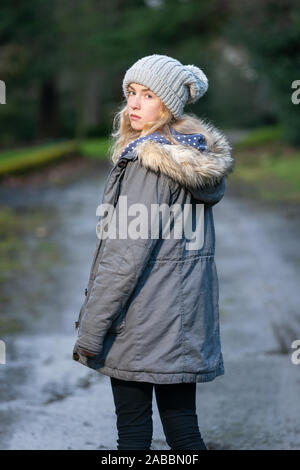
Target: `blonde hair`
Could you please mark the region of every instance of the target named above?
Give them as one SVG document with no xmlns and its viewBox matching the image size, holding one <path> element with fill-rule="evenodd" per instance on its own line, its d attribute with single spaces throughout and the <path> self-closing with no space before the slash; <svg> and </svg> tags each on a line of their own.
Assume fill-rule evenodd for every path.
<svg viewBox="0 0 300 470">
<path fill-rule="evenodd" d="M 210 144 L 211 138 L 206 130 L 201 124 L 198 117 L 193 114 L 183 114 L 180 119 L 176 119 L 161 100 L 162 108 L 159 120 L 148 122 L 141 131 L 136 131 L 131 126 L 126 100 L 125 106 L 122 102 L 120 110 L 115 113 L 113 120 L 113 130 L 111 134 L 111 143 L 109 147 L 109 153 L 111 160 L 115 163 L 125 147 L 131 142 L 139 138 L 150 134 L 156 131 L 160 132 L 163 136 L 177 146 L 179 143 L 172 135 L 170 131 L 171 126 L 177 131 L 184 134 L 202 133 L 206 139 L 209 146 Z"/>
</svg>

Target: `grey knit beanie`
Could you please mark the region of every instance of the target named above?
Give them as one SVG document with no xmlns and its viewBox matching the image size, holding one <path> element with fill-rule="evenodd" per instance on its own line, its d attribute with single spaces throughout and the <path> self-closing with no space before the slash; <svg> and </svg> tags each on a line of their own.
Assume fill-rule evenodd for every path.
<svg viewBox="0 0 300 470">
<path fill-rule="evenodd" d="M 128 85 L 132 83 L 136 83 L 146 86 L 162 100 L 167 107 L 177 119 L 181 118 L 185 104 L 194 103 L 208 90 L 208 79 L 201 69 L 193 65 L 183 65 L 177 60 L 168 56 L 162 55 L 154 54 L 140 59 L 127 70 L 124 77 L 122 86 L 124 95 L 127 99 L 129 95 Z"/>
</svg>

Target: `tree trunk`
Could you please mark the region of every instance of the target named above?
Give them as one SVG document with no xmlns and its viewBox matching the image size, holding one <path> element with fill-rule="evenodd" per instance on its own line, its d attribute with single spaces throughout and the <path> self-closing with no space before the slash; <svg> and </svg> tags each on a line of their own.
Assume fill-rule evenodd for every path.
<svg viewBox="0 0 300 470">
<path fill-rule="evenodd" d="M 41 86 L 40 93 L 39 118 L 39 134 L 41 138 L 54 138 L 59 135 L 58 114 L 58 95 L 56 87 L 55 79 L 50 79 L 43 82 Z"/>
</svg>

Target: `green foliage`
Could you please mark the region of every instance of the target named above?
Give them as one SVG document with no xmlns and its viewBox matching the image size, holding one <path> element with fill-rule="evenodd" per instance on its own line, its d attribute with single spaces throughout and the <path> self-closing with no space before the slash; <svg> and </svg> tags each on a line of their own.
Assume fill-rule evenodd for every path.
<svg viewBox="0 0 300 470">
<path fill-rule="evenodd" d="M 81 142 L 79 146 L 79 152 L 84 156 L 91 158 L 101 159 L 105 159 L 109 158 L 107 156 L 109 148 L 110 141 L 106 138 L 103 138 L 99 139 L 86 139 Z"/>
<path fill-rule="evenodd" d="M 300 203 L 300 153 L 299 149 L 286 145 L 282 140 L 283 127 L 277 126 L 259 128 L 250 132 L 240 143 L 236 144 L 234 152 L 236 160 L 235 170 L 230 177 L 233 184 L 237 183 L 244 193 L 248 195 L 249 197 L 273 201 L 286 201 Z"/>
<path fill-rule="evenodd" d="M 7 82 L 7 102 L 0 116 L 0 145 L 5 146 L 31 141 L 41 136 L 41 132 L 48 132 L 47 137 L 55 137 L 45 119 L 53 101 L 45 93 L 47 83 L 51 83 L 58 92 L 56 107 L 48 115 L 48 123 L 56 123 L 61 135 L 70 135 L 83 140 L 90 128 L 95 133 L 99 125 L 99 134 L 112 121 L 113 113 L 123 98 L 121 87 L 122 77 L 127 68 L 138 58 L 147 54 L 157 53 L 173 55 L 187 63 L 200 63 L 205 69 L 214 68 L 209 43 L 221 29 L 226 17 L 226 11 L 219 15 L 219 1 L 206 2 L 173 0 L 163 0 L 154 4 L 140 0 L 97 2 L 90 0 L 44 2 L 43 0 L 21 3 L 18 8 L 7 0 L 2 0 L 0 8 L 0 44 L 2 52 L 1 78 Z M 207 97 L 206 110 L 210 109 Z"/>
<path fill-rule="evenodd" d="M 246 0 L 242 2 L 235 0 L 231 2 L 231 17 L 224 31 L 226 36 L 233 44 L 243 46 L 245 52 L 249 57 L 249 61 L 260 78 L 267 81 L 269 89 L 269 95 L 274 107 L 274 112 L 284 129 L 283 138 L 288 142 L 296 145 L 300 143 L 300 109 L 298 105 L 292 103 L 292 83 L 300 78 L 300 56 L 299 52 L 300 42 L 300 17 L 299 2 L 292 0 L 279 1 L 275 0 L 269 0 L 262 2 L 258 0 Z"/>
<path fill-rule="evenodd" d="M 249 132 L 245 138 L 244 138 L 235 145 L 236 148 L 243 147 L 253 147 L 267 143 L 279 141 L 282 139 L 283 133 L 283 129 L 281 125 L 275 126 L 268 126 L 260 127 Z"/>
<path fill-rule="evenodd" d="M 292 103 L 292 82 L 300 78 L 300 15 L 297 0 L 265 0 L 225 1 L 173 0 L 150 1 L 140 0 L 101 0 L 55 1 L 34 0 L 27 2 L 2 0 L 0 6 L 1 79 L 7 83 L 7 104 L 0 107 L 0 146 L 6 147 L 43 138 L 74 138 L 78 140 L 108 135 L 114 113 L 123 99 L 121 86 L 124 73 L 138 58 L 154 53 L 174 56 L 184 63 L 199 65 L 208 75 L 210 85 L 208 91 L 200 101 L 186 107 L 186 111 L 214 120 L 224 127 L 248 127 L 279 122 L 283 127 L 283 138 L 294 145 L 299 143 L 299 106 Z M 239 59 L 231 63 L 226 55 L 229 42 Z"/>
<path fill-rule="evenodd" d="M 237 162 L 235 173 L 231 181 L 238 181 L 243 184 L 250 184 L 251 190 L 248 191 L 251 198 L 260 198 L 265 200 L 282 201 L 286 201 L 299 204 L 300 200 L 300 153 L 291 159 L 283 156 L 279 158 L 269 157 L 261 153 L 259 161 L 255 165 L 249 166 L 243 163 L 242 159 Z"/>
<path fill-rule="evenodd" d="M 40 146 L 7 151 L 0 153 L 0 175 L 11 173 L 16 173 L 26 171 L 32 168 L 45 165 L 74 153 L 78 150 L 78 144 L 74 141 L 51 144 Z"/>
<path fill-rule="evenodd" d="M 38 146 L 35 146 L 4 151 L 0 155 L 0 175 L 21 173 L 32 169 L 51 164 L 56 161 L 74 155 L 82 155 L 80 156 L 96 159 L 107 159 L 108 157 L 109 146 L 111 142 L 109 138 L 96 138 L 92 139 L 85 139 L 81 141 L 74 140 L 60 143 L 50 143 Z"/>
</svg>

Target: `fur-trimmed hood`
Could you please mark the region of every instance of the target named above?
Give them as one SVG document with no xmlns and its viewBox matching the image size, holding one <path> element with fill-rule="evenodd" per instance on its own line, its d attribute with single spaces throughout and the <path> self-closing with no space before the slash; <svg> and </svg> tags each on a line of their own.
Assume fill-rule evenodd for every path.
<svg viewBox="0 0 300 470">
<path fill-rule="evenodd" d="M 231 154 L 232 149 L 226 136 L 212 124 L 206 122 L 202 119 L 198 118 L 199 128 L 198 132 L 203 134 L 206 140 L 206 150 L 200 150 L 188 144 L 162 144 L 149 139 L 138 143 L 134 150 L 141 165 L 154 171 L 163 173 L 172 179 L 186 187 L 191 191 L 195 198 L 197 198 L 197 189 L 217 184 L 224 177 L 233 171 L 235 161 Z"/>
</svg>

